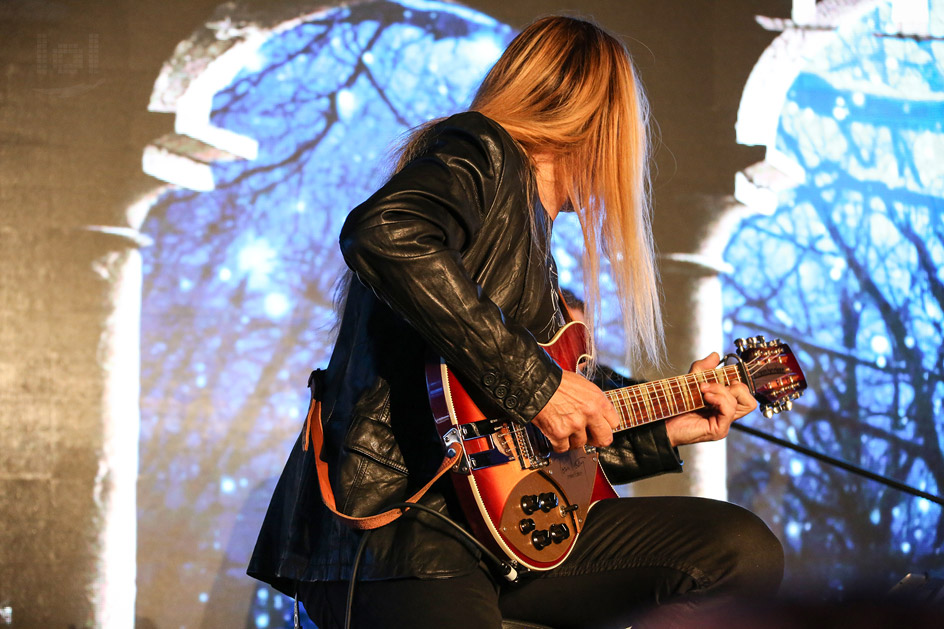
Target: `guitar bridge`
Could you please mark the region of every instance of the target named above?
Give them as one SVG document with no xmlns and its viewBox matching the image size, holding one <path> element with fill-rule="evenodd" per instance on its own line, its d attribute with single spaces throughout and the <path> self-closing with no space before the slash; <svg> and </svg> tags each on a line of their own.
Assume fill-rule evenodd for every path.
<svg viewBox="0 0 944 629">
<path fill-rule="evenodd" d="M 536 427 L 529 425 L 524 426 L 497 419 L 485 419 L 463 424 L 447 432 L 443 439 L 447 452 L 453 443 L 485 440 L 489 447 L 473 446 L 464 449 L 465 454 L 452 470 L 466 475 L 473 471 L 518 460 L 522 470 L 533 470 L 545 467 L 549 464 L 551 451 L 550 443 Z"/>
<path fill-rule="evenodd" d="M 549 441 L 536 427 L 529 424 L 525 426 L 513 428 L 512 433 L 514 439 L 520 465 L 523 470 L 534 470 L 549 466 L 551 449 Z"/>
</svg>

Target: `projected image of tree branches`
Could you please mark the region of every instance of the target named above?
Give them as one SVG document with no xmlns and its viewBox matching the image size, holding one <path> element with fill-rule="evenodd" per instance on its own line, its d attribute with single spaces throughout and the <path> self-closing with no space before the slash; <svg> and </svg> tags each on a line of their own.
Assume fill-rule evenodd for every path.
<svg viewBox="0 0 944 629">
<path fill-rule="evenodd" d="M 747 221 L 733 240 L 725 257 L 739 270 L 725 281 L 726 324 L 734 337 L 762 329 L 787 341 L 798 351 L 811 387 L 792 413 L 748 420 L 755 426 L 934 494 L 944 492 L 944 457 L 942 451 L 944 380 L 944 215 L 944 43 L 881 36 L 891 25 L 889 11 L 882 9 L 849 31 L 795 82 L 782 115 L 779 148 L 806 170 L 806 181 L 784 197 L 776 215 Z M 730 499 L 754 508 L 775 528 L 787 548 L 788 584 L 794 588 L 827 586 L 832 591 L 862 586 L 889 587 L 909 571 L 944 569 L 944 527 L 939 506 L 741 435 L 731 440 Z"/>
<path fill-rule="evenodd" d="M 326 363 L 332 340 L 334 286 L 343 270 L 336 239 L 345 215 L 382 182 L 384 158 L 407 129 L 432 118 L 464 109 L 482 76 L 510 39 L 511 30 L 478 13 L 446 3 L 377 1 L 356 3 L 272 38 L 227 89 L 216 96 L 213 124 L 259 140 L 259 158 L 251 162 L 235 161 L 215 165 L 216 190 L 207 193 L 169 192 L 152 212 L 145 229 L 156 241 L 146 254 L 143 325 L 141 482 L 139 496 L 139 589 L 144 606 L 180 607 L 169 627 L 191 624 L 222 597 L 229 583 L 241 581 L 274 481 L 302 424 L 308 371 Z M 260 593 L 247 622 L 252 626 L 281 625 L 289 612 L 281 600 Z M 172 592 L 162 584 L 178 584 Z"/>
</svg>

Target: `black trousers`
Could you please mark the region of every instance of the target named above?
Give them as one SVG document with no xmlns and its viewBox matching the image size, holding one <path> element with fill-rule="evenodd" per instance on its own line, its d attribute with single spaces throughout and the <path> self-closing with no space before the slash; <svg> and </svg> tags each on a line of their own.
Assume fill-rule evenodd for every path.
<svg viewBox="0 0 944 629">
<path fill-rule="evenodd" d="M 502 583 L 483 569 L 463 577 L 431 580 L 403 579 L 357 583 L 353 605 L 352 628 L 401 628 L 499 629 L 503 617 L 549 625 L 555 629 L 697 626 L 697 614 L 718 604 L 753 597 L 769 597 L 776 593 L 783 571 L 783 546 L 761 520 L 747 510 L 725 502 L 687 497 L 609 499 L 594 506 L 570 557 L 554 571 L 527 574 L 519 583 Z M 311 618 L 323 629 L 343 627 L 347 582 L 302 584 L 299 594 Z"/>
</svg>

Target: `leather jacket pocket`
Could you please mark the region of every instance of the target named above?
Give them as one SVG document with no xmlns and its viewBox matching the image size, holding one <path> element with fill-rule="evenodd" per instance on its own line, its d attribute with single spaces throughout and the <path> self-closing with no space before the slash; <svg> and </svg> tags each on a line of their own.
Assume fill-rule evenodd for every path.
<svg viewBox="0 0 944 629">
<path fill-rule="evenodd" d="M 364 416 L 355 416 L 347 433 L 344 443 L 344 450 L 348 452 L 355 452 L 387 468 L 391 471 L 403 476 L 407 475 L 408 470 L 395 438 L 392 428 L 388 423 Z"/>
</svg>

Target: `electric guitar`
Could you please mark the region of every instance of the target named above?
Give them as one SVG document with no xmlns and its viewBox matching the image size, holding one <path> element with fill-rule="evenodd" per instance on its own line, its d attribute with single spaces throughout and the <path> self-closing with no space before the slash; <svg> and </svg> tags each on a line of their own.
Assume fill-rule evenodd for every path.
<svg viewBox="0 0 944 629">
<path fill-rule="evenodd" d="M 587 447 L 556 454 L 539 429 L 501 417 L 487 417 L 477 406 L 453 372 L 441 361 L 427 364 L 426 377 L 434 420 L 449 456 L 462 451 L 451 473 L 466 516 L 479 540 L 504 553 L 516 566 L 545 571 L 562 563 L 570 553 L 582 529 L 589 509 L 599 500 L 617 496 L 600 467 L 596 448 Z M 735 362 L 709 370 L 604 392 L 621 415 L 617 432 L 705 407 L 699 387 L 703 382 L 745 383 L 758 401 L 765 416 L 788 409 L 807 387 L 804 375 L 789 347 L 778 340 L 767 342 L 760 336 L 736 342 Z M 548 344 L 542 346 L 561 367 L 575 372 L 586 356 L 583 323 L 573 322 L 562 328 Z"/>
</svg>

